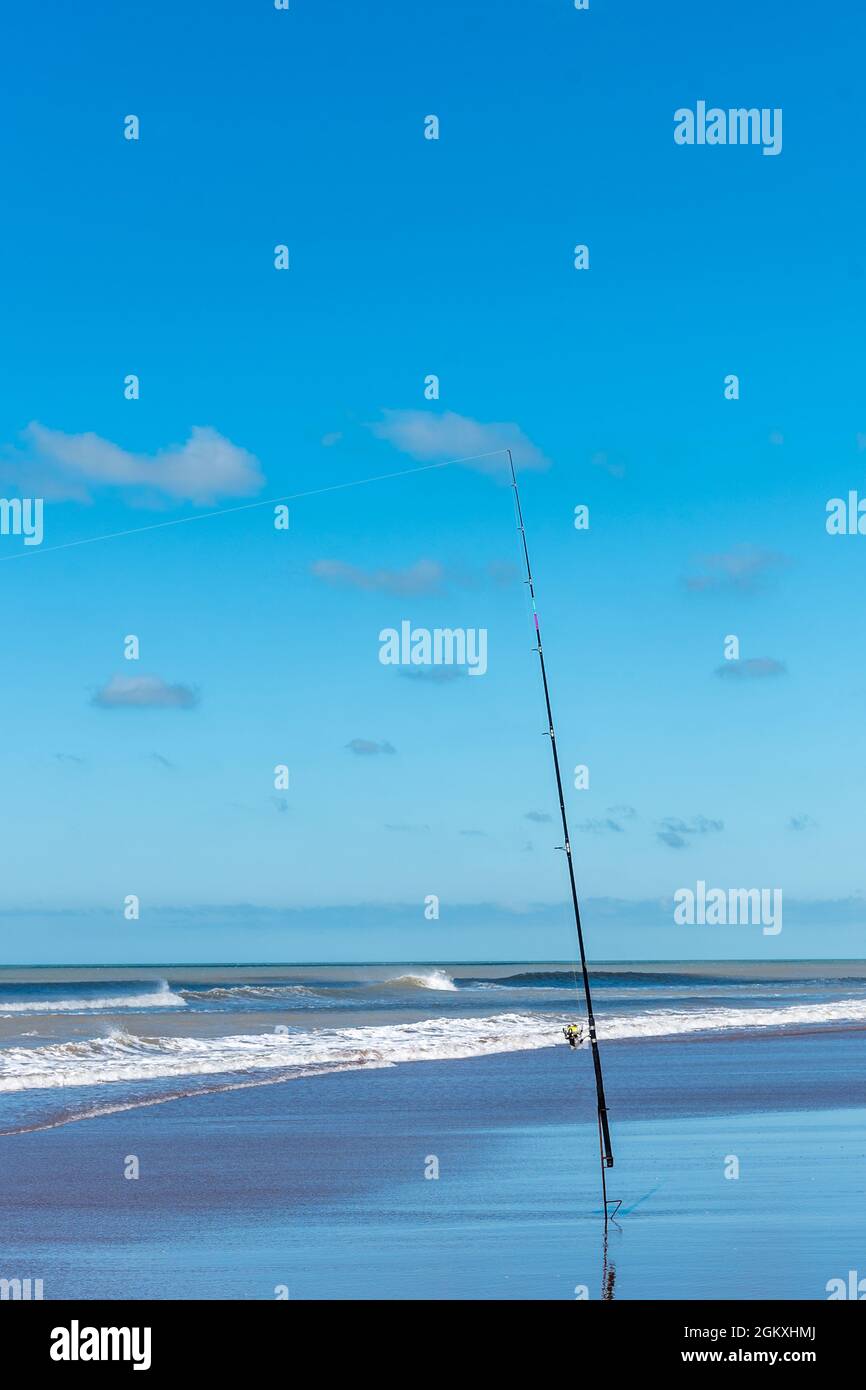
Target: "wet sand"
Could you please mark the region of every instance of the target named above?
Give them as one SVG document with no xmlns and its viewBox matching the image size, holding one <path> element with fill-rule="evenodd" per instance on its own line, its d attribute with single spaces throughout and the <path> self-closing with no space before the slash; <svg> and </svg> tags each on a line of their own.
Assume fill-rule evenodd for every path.
<svg viewBox="0 0 866 1390">
<path fill-rule="evenodd" d="M 591 1072 L 585 1056 L 558 1049 L 327 1075 L 199 1096 L 0 1139 L 1 1276 L 43 1278 L 46 1298 L 274 1298 L 284 1285 L 293 1299 L 572 1299 L 583 1290 L 599 1299 L 605 1275 Z M 609 1232 L 607 1280 L 615 1298 L 826 1298 L 826 1282 L 862 1266 L 866 1241 L 864 1096 L 866 1033 L 855 1030 L 782 1037 L 613 1043 L 604 1050 L 617 1166 L 609 1176 L 609 1194 L 624 1199 L 620 1223 Z M 131 1154 L 139 1159 L 139 1179 L 124 1178 Z"/>
</svg>

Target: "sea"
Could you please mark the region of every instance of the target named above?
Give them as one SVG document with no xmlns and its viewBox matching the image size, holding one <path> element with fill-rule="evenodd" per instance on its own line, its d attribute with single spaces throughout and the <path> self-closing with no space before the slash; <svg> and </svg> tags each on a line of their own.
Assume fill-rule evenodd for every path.
<svg viewBox="0 0 866 1390">
<path fill-rule="evenodd" d="M 568 962 L 18 968 L 0 970 L 0 1278 L 41 1279 L 45 1298 L 242 1298 L 359 1299 L 826 1298 L 829 1283 L 866 1264 L 866 1099 L 866 962 L 599 963 L 590 971 L 616 1163 L 605 1175 L 613 1220 L 604 1236 L 594 1078 L 589 1049 L 569 1050 L 561 1028 L 585 1021 L 581 982 Z"/>
</svg>

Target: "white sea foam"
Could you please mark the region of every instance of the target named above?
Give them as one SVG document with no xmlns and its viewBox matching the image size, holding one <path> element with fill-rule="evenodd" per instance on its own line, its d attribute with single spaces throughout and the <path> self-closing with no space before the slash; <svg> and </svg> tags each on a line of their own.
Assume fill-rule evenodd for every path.
<svg viewBox="0 0 866 1390">
<path fill-rule="evenodd" d="M 185 1007 L 186 1000 L 170 989 L 168 981 L 155 981 L 154 988 L 145 993 L 107 995 L 103 997 L 88 995 L 75 996 L 59 999 L 54 998 L 6 1000 L 0 998 L 0 1015 L 47 1013 L 85 1013 L 97 1011 L 116 1011 L 128 1009 Z"/>
<path fill-rule="evenodd" d="M 215 1039 L 184 1037 L 138 1037 L 120 1030 L 85 1041 L 0 1050 L 0 1093 L 142 1081 L 173 1077 L 285 1071 L 290 1074 L 313 1066 L 334 1069 L 386 1067 L 405 1062 L 454 1059 L 550 1047 L 561 1041 L 562 1016 L 506 1013 L 484 1018 L 429 1019 L 412 1023 L 223 1036 Z M 866 999 L 850 999 L 818 1004 L 802 1004 L 767 1009 L 718 1007 L 691 1012 L 657 1011 L 599 1019 L 600 1041 L 728 1031 L 749 1031 L 845 1023 L 866 1023 Z"/>
<path fill-rule="evenodd" d="M 650 1010 L 634 1015 L 613 1016 L 605 1022 L 598 1021 L 598 1038 L 622 1039 L 691 1034 L 722 1031 L 756 1031 L 802 1027 L 814 1027 L 826 1024 L 866 1022 L 866 998 L 852 998 L 840 1000 L 764 1008 L 713 1006 L 679 1011 L 667 1009 Z"/>
</svg>

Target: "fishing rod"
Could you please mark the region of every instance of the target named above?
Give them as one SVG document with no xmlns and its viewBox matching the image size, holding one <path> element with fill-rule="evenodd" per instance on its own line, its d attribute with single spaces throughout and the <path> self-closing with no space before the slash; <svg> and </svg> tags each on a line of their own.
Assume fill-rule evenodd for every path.
<svg viewBox="0 0 866 1390">
<path fill-rule="evenodd" d="M 602 1070 L 595 1023 L 568 824 L 547 675 L 536 603 L 535 592 L 516 474 L 511 450 L 507 449 L 516 512 L 517 526 L 521 541 L 528 588 L 530 593 L 540 666 L 548 721 L 548 730 L 557 787 L 567 863 L 587 1011 L 587 1021 L 596 1083 L 601 1179 L 604 1207 L 604 1223 L 607 1228 L 609 1214 L 606 1181 L 606 1169 L 613 1166 L 614 1162 L 608 1120 Z M 622 1204 L 616 1201 L 613 1216 Z"/>
</svg>

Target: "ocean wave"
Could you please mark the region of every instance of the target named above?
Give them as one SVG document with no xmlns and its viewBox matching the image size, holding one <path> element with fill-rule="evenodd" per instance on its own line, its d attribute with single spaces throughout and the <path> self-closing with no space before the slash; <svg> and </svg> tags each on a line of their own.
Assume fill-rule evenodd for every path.
<svg viewBox="0 0 866 1390">
<path fill-rule="evenodd" d="M 60 998 L 20 998 L 4 999 L 0 994 L 0 1015 L 48 1013 L 85 1013 L 103 1011 L 116 1011 L 132 1009 L 185 1007 L 185 999 L 171 990 L 167 981 L 155 981 L 153 989 L 145 993 L 121 993 L 106 995 L 94 995 L 84 994 Z"/>
<path fill-rule="evenodd" d="M 412 988 L 451 992 L 456 991 L 458 987 L 455 981 L 441 969 L 435 969 L 426 973 L 411 973 L 389 978 L 382 982 L 384 986 L 407 989 Z"/>
<path fill-rule="evenodd" d="M 237 999 L 276 999 L 295 996 L 315 996 L 315 992 L 302 984 L 269 986 L 261 985 L 221 986 L 209 988 L 183 988 L 178 991 L 187 1002 L 212 999 L 220 1000 Z"/>
<path fill-rule="evenodd" d="M 589 971 L 592 988 L 606 989 L 611 986 L 626 988 L 644 989 L 665 986 L 680 986 L 693 987 L 697 985 L 744 984 L 747 989 L 762 981 L 757 976 L 744 982 L 723 973 L 698 973 L 630 970 L 626 971 L 591 969 Z M 500 977 L 497 983 L 511 987 L 573 988 L 579 977 L 579 967 L 552 970 L 528 970 Z"/>
<path fill-rule="evenodd" d="M 309 1030 L 293 1029 L 250 1035 L 232 1035 L 215 1038 L 137 1036 L 116 1028 L 99 1038 L 28 1048 L 8 1048 L 0 1052 L 0 1092 L 15 1092 L 152 1080 L 174 1077 L 281 1071 L 298 1075 L 311 1068 L 348 1069 L 390 1066 L 407 1062 L 447 1060 L 545 1048 L 561 1042 L 562 1016 L 504 1013 L 489 1017 L 429 1019 L 414 1023 Z M 634 1016 L 623 1015 L 597 1020 L 601 1042 L 729 1031 L 758 1031 L 850 1023 L 866 1023 L 866 1000 L 849 1000 L 763 1009 L 719 1007 L 687 1012 L 657 1010 Z"/>
<path fill-rule="evenodd" d="M 681 988 L 693 991 L 699 987 L 715 990 L 747 992 L 758 988 L 796 990 L 812 987 L 824 989 L 865 988 L 866 974 L 815 975 L 804 969 L 804 973 L 784 975 L 760 972 L 759 963 L 749 963 L 755 973 L 744 976 L 720 969 L 716 971 L 682 970 L 618 970 L 590 968 L 589 973 L 593 989 L 603 991 L 606 998 L 613 989 L 641 992 L 650 992 L 663 988 Z M 579 979 L 579 967 L 549 970 L 526 970 L 499 977 L 494 981 L 484 976 L 468 978 L 462 983 L 476 985 L 493 983 L 513 988 L 534 987 L 540 989 L 572 988 Z"/>
</svg>

